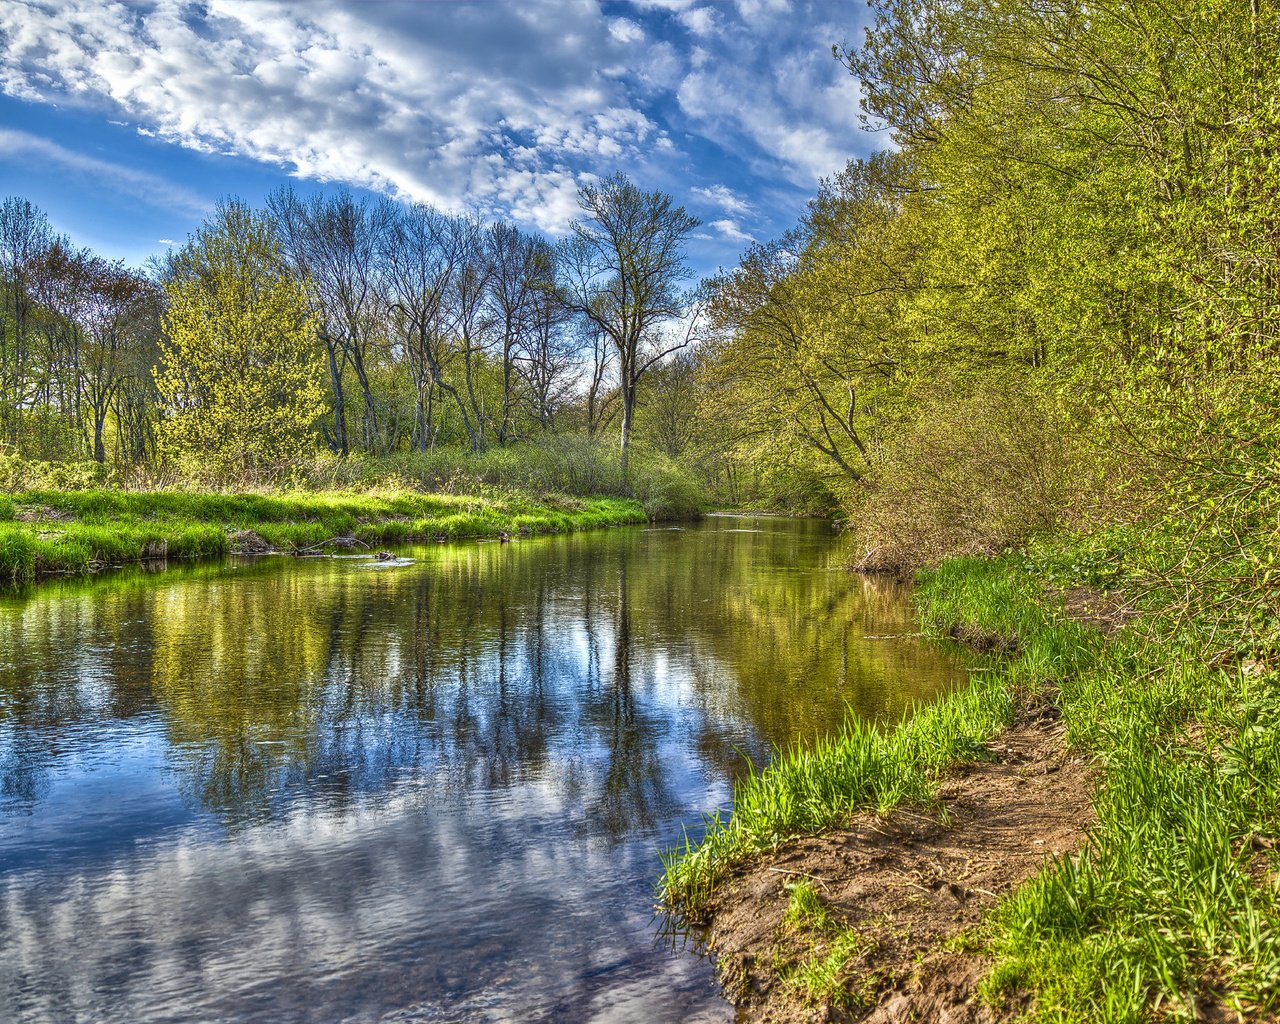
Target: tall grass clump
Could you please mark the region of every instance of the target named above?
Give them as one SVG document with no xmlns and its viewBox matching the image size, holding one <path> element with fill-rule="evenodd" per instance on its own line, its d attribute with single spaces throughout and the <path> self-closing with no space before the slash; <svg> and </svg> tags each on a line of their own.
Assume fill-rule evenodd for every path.
<svg viewBox="0 0 1280 1024">
<path fill-rule="evenodd" d="M 927 804 L 933 801 L 937 779 L 954 764 L 981 756 L 985 743 L 1012 720 L 1013 702 L 1008 688 L 997 682 L 980 681 L 938 702 L 918 708 L 898 726 L 887 731 L 873 723 L 850 715 L 837 735 L 781 750 L 769 765 L 751 773 L 735 787 L 731 812 L 709 815 L 700 839 L 686 838 L 683 846 L 665 853 L 661 892 L 668 907 L 690 919 L 698 920 L 726 871 L 742 860 L 796 836 L 815 833 L 845 823 L 857 811 L 869 808 L 884 810 L 905 803 Z"/>
<path fill-rule="evenodd" d="M 36 541 L 31 532 L 16 524 L 0 522 L 0 578 L 18 582 L 28 582 L 34 578 L 36 563 Z"/>
</svg>

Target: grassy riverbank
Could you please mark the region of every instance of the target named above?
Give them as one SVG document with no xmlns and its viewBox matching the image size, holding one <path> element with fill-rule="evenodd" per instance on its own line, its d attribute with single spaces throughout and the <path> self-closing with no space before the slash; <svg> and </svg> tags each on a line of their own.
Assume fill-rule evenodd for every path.
<svg viewBox="0 0 1280 1024">
<path fill-rule="evenodd" d="M 842 827 L 858 809 L 914 804 L 942 814 L 936 794 L 949 769 L 965 761 L 982 762 L 1019 703 L 1047 700 L 1065 725 L 1067 745 L 1094 758 L 1100 780 L 1093 799 L 1097 817 L 1086 849 L 1048 862 L 1037 875 L 990 906 L 981 925 L 957 940 L 984 964 L 980 993 L 995 1006 L 1029 993 L 1033 1021 L 1143 1021 L 1159 1008 L 1190 1019 L 1217 1007 L 1254 1015 L 1280 1006 L 1280 856 L 1280 688 L 1272 654 L 1245 625 L 1171 613 L 1171 595 L 1143 585 L 1144 616 L 1133 620 L 1114 590 L 1134 592 L 1149 539 L 1119 535 L 987 560 L 959 558 L 924 576 L 917 596 L 925 628 L 1006 652 L 973 686 L 927 708 L 887 733 L 854 723 L 836 740 L 787 752 L 739 788 L 731 816 L 711 822 L 705 839 L 669 856 L 662 890 L 669 907 L 695 920 L 705 915 L 718 889 L 744 861 L 771 856 L 787 838 Z M 839 981 L 825 993 L 867 992 L 859 956 L 827 968 Z"/>
<path fill-rule="evenodd" d="M 396 491 L 365 493 L 329 492 L 274 495 L 205 493 L 180 491 L 130 492 L 111 490 L 60 491 L 36 490 L 0 497 L 0 580 L 28 581 L 53 574 L 85 574 L 107 567 L 158 558 L 196 558 L 231 554 L 251 530 L 251 544 L 288 552 L 317 545 L 336 537 L 349 537 L 369 546 L 438 539 L 568 531 L 643 522 L 648 518 L 640 502 L 621 498 L 576 498 L 552 495 L 538 497 L 495 491 L 481 495 L 428 494 Z"/>
</svg>

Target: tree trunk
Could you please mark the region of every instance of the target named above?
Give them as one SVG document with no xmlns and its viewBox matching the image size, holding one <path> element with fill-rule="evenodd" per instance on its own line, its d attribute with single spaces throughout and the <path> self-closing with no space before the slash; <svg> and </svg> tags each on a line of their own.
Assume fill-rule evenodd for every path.
<svg viewBox="0 0 1280 1024">
<path fill-rule="evenodd" d="M 343 457 L 349 455 L 349 448 L 345 424 L 345 410 L 340 368 L 338 364 L 336 347 L 327 336 L 323 337 L 328 357 L 331 387 L 334 395 L 334 441 Z"/>
<path fill-rule="evenodd" d="M 635 398 L 635 392 L 633 387 L 624 386 L 622 393 L 623 411 L 621 429 L 620 452 L 620 464 L 623 487 L 629 487 L 629 453 Z"/>
</svg>

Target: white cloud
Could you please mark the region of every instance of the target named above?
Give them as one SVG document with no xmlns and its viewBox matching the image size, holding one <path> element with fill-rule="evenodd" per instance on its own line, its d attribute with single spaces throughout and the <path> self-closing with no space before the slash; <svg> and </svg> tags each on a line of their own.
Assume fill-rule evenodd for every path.
<svg viewBox="0 0 1280 1024">
<path fill-rule="evenodd" d="M 539 228 L 555 232 L 565 227 L 563 195 L 580 166 L 640 164 L 657 131 L 609 69 L 623 61 L 644 32 L 633 20 L 603 18 L 593 0 L 541 1 L 510 8 L 498 19 L 489 5 L 431 4 L 429 33 L 424 31 L 424 6 L 368 4 L 343 8 L 329 2 L 298 7 L 275 0 L 212 0 L 202 10 L 163 0 L 152 9 L 76 0 L 0 6 L 0 88 L 18 98 L 99 107 L 139 122 L 138 132 L 204 152 L 250 157 L 320 181 L 342 181 L 451 208 L 467 207 L 488 213 L 516 206 Z"/>
<path fill-rule="evenodd" d="M 289 0 L 208 0 L 202 5 L 160 0 L 145 6 L 84 0 L 0 1 L 0 90 L 18 99 L 90 109 L 143 135 L 202 152 L 250 158 L 316 181 L 340 181 L 449 208 L 518 217 L 528 225 L 558 234 L 576 214 L 577 185 L 620 168 L 646 184 L 704 185 L 706 200 L 738 226 L 764 215 L 711 194 L 726 177 L 722 159 L 697 164 L 690 182 L 688 144 L 709 140 L 760 180 L 752 187 L 797 197 L 872 145 L 857 133 L 855 82 L 830 56 L 830 44 L 855 35 L 859 14 L 837 27 L 820 23 L 829 7 L 781 0 L 747 0 L 709 5 L 701 0 L 635 0 L 628 6 L 585 0 L 532 0 L 499 8 L 488 3 L 376 4 L 315 0 L 303 6 Z"/>
<path fill-rule="evenodd" d="M 831 56 L 830 45 L 854 34 L 855 21 L 836 27 L 817 18 L 812 3 L 795 8 L 785 0 L 738 0 L 734 7 L 719 6 L 717 31 L 699 39 L 690 57 L 690 69 L 676 89 L 678 103 L 700 133 L 748 160 L 756 173 L 775 179 L 779 170 L 792 185 L 810 189 L 819 178 L 839 171 L 853 154 L 876 148 L 859 130 L 857 82 Z M 695 8 L 680 15 L 684 22 L 703 9 Z"/>
<path fill-rule="evenodd" d="M 644 30 L 633 21 L 623 18 L 615 18 L 608 21 L 608 29 L 611 36 L 620 43 L 627 44 L 637 43 L 644 39 Z"/>
<path fill-rule="evenodd" d="M 678 15 L 679 21 L 691 32 L 697 36 L 706 36 L 712 33 L 716 28 L 718 20 L 713 9 L 709 7 L 699 7 L 687 10 Z"/>
<path fill-rule="evenodd" d="M 213 205 L 200 196 L 159 176 L 105 160 L 72 151 L 50 141 L 23 131 L 0 128 L 0 158 L 9 159 L 19 158 L 54 164 L 78 176 L 121 194 L 173 212 L 203 216 Z"/>
<path fill-rule="evenodd" d="M 735 220 L 725 218 L 710 221 L 708 226 L 714 229 L 721 237 L 734 242 L 742 242 L 753 241 L 752 236 L 742 230 Z"/>
<path fill-rule="evenodd" d="M 695 195 L 730 214 L 742 215 L 754 212 L 754 207 L 723 184 L 716 184 L 708 187 L 695 187 L 691 190 Z"/>
</svg>

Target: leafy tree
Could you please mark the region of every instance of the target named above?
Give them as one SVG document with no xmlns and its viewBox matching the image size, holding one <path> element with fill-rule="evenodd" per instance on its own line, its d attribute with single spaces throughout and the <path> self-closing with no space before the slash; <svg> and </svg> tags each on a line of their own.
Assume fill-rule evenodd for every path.
<svg viewBox="0 0 1280 1024">
<path fill-rule="evenodd" d="M 222 203 L 214 217 L 197 231 L 173 260 L 165 287 L 168 306 L 164 321 L 167 338 L 155 379 L 165 413 L 160 436 L 160 450 L 183 466 L 217 475 L 256 475 L 274 470 L 303 452 L 311 443 L 310 429 L 325 409 L 321 366 L 315 344 L 317 324 L 304 283 L 290 273 L 271 220 L 238 202 Z"/>
</svg>

